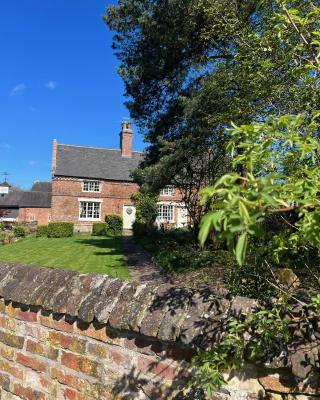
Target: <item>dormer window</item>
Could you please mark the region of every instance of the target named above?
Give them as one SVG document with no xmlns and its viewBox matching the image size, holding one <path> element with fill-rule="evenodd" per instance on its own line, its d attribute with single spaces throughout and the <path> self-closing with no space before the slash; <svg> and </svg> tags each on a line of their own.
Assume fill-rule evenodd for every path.
<svg viewBox="0 0 320 400">
<path fill-rule="evenodd" d="M 161 196 L 173 196 L 174 194 L 174 187 L 172 186 L 167 186 L 161 190 L 160 193 Z"/>
<path fill-rule="evenodd" d="M 83 191 L 86 192 L 100 192 L 100 181 L 86 180 L 84 180 L 83 183 Z"/>
</svg>

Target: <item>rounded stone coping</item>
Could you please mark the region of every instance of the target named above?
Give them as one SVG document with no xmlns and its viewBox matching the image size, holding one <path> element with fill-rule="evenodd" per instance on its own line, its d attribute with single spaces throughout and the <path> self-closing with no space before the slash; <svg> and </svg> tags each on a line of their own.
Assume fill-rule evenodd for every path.
<svg viewBox="0 0 320 400">
<path fill-rule="evenodd" d="M 0 295 L 5 301 L 9 301 L 29 307 L 39 307 L 44 310 L 77 318 L 87 323 L 95 321 L 118 330 L 135 332 L 165 341 L 175 341 L 190 345 L 205 346 L 205 343 L 214 338 L 215 329 L 225 321 L 234 301 L 217 296 L 208 288 L 198 290 L 176 287 L 169 284 L 154 284 L 150 282 L 141 284 L 97 274 L 88 274 L 82 275 L 76 272 L 42 267 L 0 262 Z M 253 300 L 243 299 L 241 303 L 246 308 L 251 308 L 256 304 Z M 239 297 L 236 304 L 239 308 Z"/>
</svg>

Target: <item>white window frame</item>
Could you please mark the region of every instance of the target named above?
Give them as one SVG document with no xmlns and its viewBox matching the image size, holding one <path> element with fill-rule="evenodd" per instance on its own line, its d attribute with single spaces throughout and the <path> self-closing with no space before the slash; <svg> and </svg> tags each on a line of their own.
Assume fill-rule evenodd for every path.
<svg viewBox="0 0 320 400">
<path fill-rule="evenodd" d="M 160 196 L 174 196 L 175 192 L 174 186 L 170 185 L 166 186 L 164 187 L 166 188 L 161 189 L 160 194 Z"/>
<path fill-rule="evenodd" d="M 157 220 L 160 222 L 168 222 L 173 223 L 174 221 L 174 210 L 175 208 L 173 204 L 163 203 L 158 203 L 158 213 Z M 163 211 L 165 207 L 169 207 L 167 208 L 171 210 L 171 212 L 168 211 L 164 213 Z M 171 217 L 171 219 L 166 218 L 166 216 Z"/>
<path fill-rule="evenodd" d="M 29 218 L 29 222 L 35 222 L 36 220 L 35 215 L 31 214 L 30 214 Z"/>
<path fill-rule="evenodd" d="M 101 206 L 102 200 L 98 199 L 94 199 L 82 198 L 77 200 L 79 201 L 79 221 L 101 221 Z M 81 216 L 82 210 L 82 203 L 94 203 L 99 204 L 99 217 L 83 217 Z M 86 216 L 87 214 L 87 213 L 88 209 L 86 212 Z"/>
<path fill-rule="evenodd" d="M 101 191 L 101 182 L 98 180 L 94 180 L 84 179 L 82 182 L 82 190 L 83 192 L 96 193 L 100 193 Z M 85 188 L 85 185 L 88 184 L 88 189 Z M 98 185 L 98 188 L 94 186 Z M 90 189 L 90 185 L 92 186 Z M 96 190 L 97 189 L 99 190 Z"/>
</svg>

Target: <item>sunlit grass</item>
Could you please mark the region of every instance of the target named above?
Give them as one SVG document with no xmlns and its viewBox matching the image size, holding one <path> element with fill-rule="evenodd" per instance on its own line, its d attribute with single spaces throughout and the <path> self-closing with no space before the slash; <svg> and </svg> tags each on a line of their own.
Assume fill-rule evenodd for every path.
<svg viewBox="0 0 320 400">
<path fill-rule="evenodd" d="M 121 237 L 102 237 L 82 236 L 78 235 L 70 238 L 60 238 L 56 239 L 28 237 L 12 244 L 0 246 L 0 261 L 7 261 L 30 265 L 38 265 L 71 270 L 75 270 L 81 273 L 90 273 L 92 272 L 109 275 L 114 277 L 127 278 L 129 275 L 121 245 Z"/>
</svg>

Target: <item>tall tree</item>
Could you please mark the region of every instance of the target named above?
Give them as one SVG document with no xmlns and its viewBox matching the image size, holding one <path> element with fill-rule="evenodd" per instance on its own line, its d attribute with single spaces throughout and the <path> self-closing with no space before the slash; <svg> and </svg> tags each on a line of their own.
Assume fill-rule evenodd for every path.
<svg viewBox="0 0 320 400">
<path fill-rule="evenodd" d="M 120 61 L 119 73 L 123 78 L 128 99 L 127 104 L 132 117 L 141 129 L 148 144 L 146 158 L 136 176 L 138 181 L 148 189 L 157 190 L 167 182 L 186 175 L 206 176 L 205 183 L 213 182 L 223 173 L 228 163 L 224 148 L 230 134 L 226 129 L 231 120 L 238 125 L 264 120 L 269 114 L 292 113 L 298 112 L 306 104 L 304 100 L 308 97 L 310 108 L 319 101 L 319 89 L 311 85 L 301 85 L 301 75 L 291 68 L 293 62 L 300 62 L 291 58 L 292 50 L 296 46 L 297 34 L 289 30 L 282 32 L 283 37 L 278 37 L 274 15 L 280 8 L 277 1 L 262 2 L 257 0 L 120 0 L 117 5 L 109 7 L 104 19 L 115 33 L 113 46 Z M 201 167 L 198 161 L 213 150 L 216 158 L 213 162 L 204 162 Z M 291 1 L 293 8 L 295 3 L 307 8 L 308 0 Z M 194 193 L 202 182 L 194 180 L 195 184 L 190 193 Z M 188 195 L 187 185 L 183 185 L 186 199 Z"/>
</svg>

